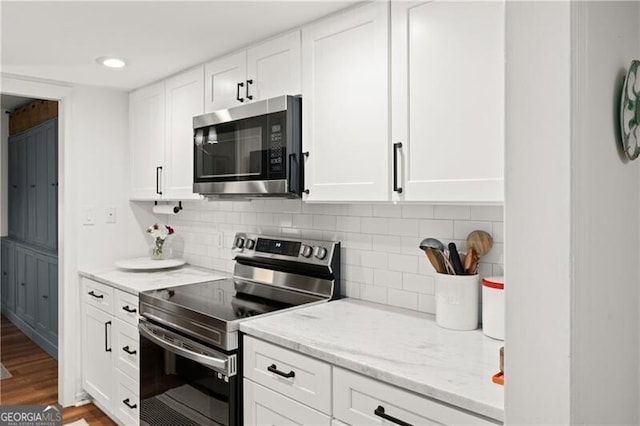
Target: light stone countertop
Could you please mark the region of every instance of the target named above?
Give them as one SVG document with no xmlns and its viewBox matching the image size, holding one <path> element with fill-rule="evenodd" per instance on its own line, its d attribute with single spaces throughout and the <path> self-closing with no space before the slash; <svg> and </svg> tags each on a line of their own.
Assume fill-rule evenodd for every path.
<svg viewBox="0 0 640 426">
<path fill-rule="evenodd" d="M 92 270 L 84 270 L 78 271 L 80 275 L 135 295 L 143 291 L 216 280 L 230 277 L 230 274 L 222 272 L 198 267 L 187 264 L 181 267 L 163 270 L 151 271 L 135 271 L 120 269 L 116 267 L 110 267 Z"/>
<path fill-rule="evenodd" d="M 437 326 L 433 316 L 353 299 L 344 299 L 282 313 L 248 320 L 240 324 L 240 330 L 247 334 L 311 356 L 327 362 L 400 387 L 500 421 L 504 418 L 504 387 L 492 382 L 492 376 L 499 371 L 499 349 L 504 342 L 486 337 L 481 330 L 469 331 L 450 331 Z"/>
</svg>

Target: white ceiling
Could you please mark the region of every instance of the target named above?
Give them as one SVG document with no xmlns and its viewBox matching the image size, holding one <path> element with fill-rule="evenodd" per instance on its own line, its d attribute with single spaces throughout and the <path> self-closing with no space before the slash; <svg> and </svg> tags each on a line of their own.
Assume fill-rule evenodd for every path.
<svg viewBox="0 0 640 426">
<path fill-rule="evenodd" d="M 254 42 L 298 26 L 349 6 L 359 0 L 327 1 L 96 1 L 12 1 L 1 0 L 1 72 L 79 84 L 104 86 L 129 90 L 147 84 Z M 95 58 L 112 55 L 125 58 L 130 65 L 122 69 L 108 69 L 95 63 Z"/>
</svg>

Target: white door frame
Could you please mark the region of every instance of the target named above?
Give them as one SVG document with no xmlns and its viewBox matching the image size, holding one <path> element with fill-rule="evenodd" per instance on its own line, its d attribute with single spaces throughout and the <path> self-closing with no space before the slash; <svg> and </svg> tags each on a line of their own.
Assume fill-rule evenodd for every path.
<svg viewBox="0 0 640 426">
<path fill-rule="evenodd" d="M 62 83 L 43 81 L 10 74 L 0 74 L 0 93 L 4 94 L 59 101 L 58 130 L 58 179 L 59 183 L 58 196 L 59 201 L 58 206 L 58 402 L 64 406 L 74 405 L 77 399 L 76 394 L 81 389 L 76 387 L 80 382 L 80 365 L 78 333 L 76 329 L 79 303 L 79 292 L 73 288 L 77 280 L 69 279 L 77 270 L 74 239 L 72 233 L 71 215 L 64 214 L 72 211 L 72 184 L 66 164 L 71 164 L 71 121 L 73 86 Z"/>
</svg>

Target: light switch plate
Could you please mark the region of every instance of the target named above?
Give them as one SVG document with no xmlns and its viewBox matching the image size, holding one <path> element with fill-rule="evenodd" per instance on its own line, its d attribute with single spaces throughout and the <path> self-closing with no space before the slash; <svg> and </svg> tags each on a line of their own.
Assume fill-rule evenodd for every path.
<svg viewBox="0 0 640 426">
<path fill-rule="evenodd" d="M 116 207 L 110 206 L 105 209 L 105 223 L 116 223 Z"/>
<path fill-rule="evenodd" d="M 85 207 L 83 210 L 83 225 L 95 225 L 95 211 L 93 207 Z"/>
</svg>

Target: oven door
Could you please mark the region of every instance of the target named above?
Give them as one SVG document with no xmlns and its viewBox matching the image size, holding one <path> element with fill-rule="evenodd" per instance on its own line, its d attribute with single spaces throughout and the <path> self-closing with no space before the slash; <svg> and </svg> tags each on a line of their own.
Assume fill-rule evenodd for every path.
<svg viewBox="0 0 640 426">
<path fill-rule="evenodd" d="M 139 321 L 140 343 L 140 423 L 144 426 L 167 426 L 179 424 L 236 426 L 237 422 L 238 396 L 236 369 L 236 355 L 223 353 L 191 339 L 179 333 L 151 323 L 143 318 Z"/>
</svg>

